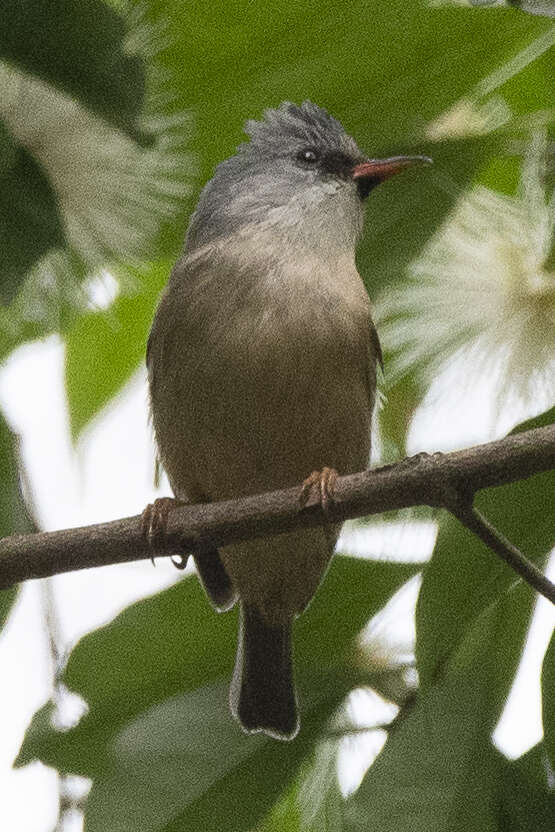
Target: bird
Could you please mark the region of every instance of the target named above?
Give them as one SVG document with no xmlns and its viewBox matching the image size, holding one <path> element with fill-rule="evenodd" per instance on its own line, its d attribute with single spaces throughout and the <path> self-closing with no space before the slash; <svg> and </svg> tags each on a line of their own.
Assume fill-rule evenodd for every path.
<svg viewBox="0 0 555 832">
<path fill-rule="evenodd" d="M 158 500 L 144 511 L 145 532 L 153 538 L 162 530 L 173 501 L 192 503 L 220 501 L 299 485 L 300 508 L 314 490 L 326 511 L 332 503 L 337 476 L 365 470 L 369 462 L 377 374 L 382 358 L 369 297 L 355 263 L 355 250 L 362 233 L 365 202 L 374 187 L 413 164 L 428 160 L 421 156 L 367 157 L 337 119 L 309 100 L 298 105 L 287 101 L 244 125 L 249 140 L 239 145 L 235 154 L 219 164 L 202 191 L 186 232 L 184 248 L 172 271 L 156 311 L 148 341 L 147 362 L 151 414 L 158 454 L 175 496 Z M 326 572 L 341 528 L 337 523 L 325 522 L 321 525 L 194 553 L 198 574 L 213 607 L 222 612 L 240 603 L 237 655 L 230 690 L 230 710 L 247 734 L 260 732 L 279 740 L 293 740 L 299 729 L 299 710 L 294 681 L 292 644 L 293 620 L 306 609 Z"/>
</svg>

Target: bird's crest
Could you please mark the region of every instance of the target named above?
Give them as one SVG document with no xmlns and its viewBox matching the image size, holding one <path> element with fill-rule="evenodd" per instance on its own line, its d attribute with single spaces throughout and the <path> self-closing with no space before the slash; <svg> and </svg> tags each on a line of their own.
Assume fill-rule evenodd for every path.
<svg viewBox="0 0 555 832">
<path fill-rule="evenodd" d="M 283 150 L 284 147 L 291 147 L 292 140 L 297 141 L 299 145 L 333 146 L 344 151 L 359 152 L 355 142 L 345 131 L 341 123 L 324 109 L 309 101 L 305 101 L 299 106 L 286 100 L 278 108 L 265 110 L 262 120 L 247 120 L 244 131 L 251 138 L 251 143 L 243 143 L 237 150 L 251 153 L 253 149 L 265 154 Z"/>
</svg>

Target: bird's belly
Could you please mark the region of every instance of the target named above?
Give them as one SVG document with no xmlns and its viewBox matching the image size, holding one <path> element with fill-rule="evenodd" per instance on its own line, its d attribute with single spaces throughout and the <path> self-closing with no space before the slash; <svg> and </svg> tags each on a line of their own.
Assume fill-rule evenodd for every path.
<svg viewBox="0 0 555 832">
<path fill-rule="evenodd" d="M 293 361 L 290 370 L 261 364 L 247 369 L 212 360 L 209 371 L 198 370 L 191 374 L 187 392 L 175 398 L 173 406 L 163 408 L 163 412 L 173 414 L 171 431 L 156 430 L 161 455 L 174 490 L 195 500 L 201 495 L 211 500 L 220 500 L 299 484 L 311 471 L 327 466 L 336 468 L 341 475 L 360 470 L 369 462 L 371 405 L 363 374 L 358 367 L 345 367 L 342 373 L 326 364 L 320 373 L 313 364 L 305 370 Z M 171 446 L 165 450 L 166 436 Z"/>
<path fill-rule="evenodd" d="M 255 605 L 270 623 L 276 624 L 302 612 L 315 594 L 330 561 L 339 531 L 339 525 L 294 531 L 220 548 L 220 556 L 242 600 Z"/>
<path fill-rule="evenodd" d="M 208 360 L 191 352 L 181 367 L 179 382 L 170 385 L 158 394 L 170 397 L 160 408 L 153 399 L 153 413 L 160 454 L 176 495 L 196 501 L 207 499 L 214 501 L 298 485 L 313 471 L 329 465 L 342 474 L 358 471 L 367 466 L 370 447 L 371 404 L 368 387 L 368 355 L 354 354 L 340 347 L 311 343 L 295 351 L 289 343 L 281 349 L 264 350 L 263 345 L 250 342 L 239 351 L 236 344 L 228 351 L 223 347 Z M 292 532 L 221 549 L 221 557 L 241 597 L 256 604 L 269 618 L 287 617 L 305 607 L 316 590 L 333 551 L 339 527 Z M 156 413 L 171 414 L 171 426 L 161 424 Z"/>
</svg>

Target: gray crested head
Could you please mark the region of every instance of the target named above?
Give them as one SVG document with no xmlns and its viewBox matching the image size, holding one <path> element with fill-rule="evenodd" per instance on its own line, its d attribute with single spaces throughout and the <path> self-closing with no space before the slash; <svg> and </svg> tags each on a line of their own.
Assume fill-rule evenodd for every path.
<svg viewBox="0 0 555 832">
<path fill-rule="evenodd" d="M 290 242 L 303 242 L 314 247 L 325 241 L 334 245 L 353 249 L 362 228 L 363 200 L 370 189 L 369 183 L 354 179 L 353 171 L 367 159 L 339 122 L 323 109 L 306 100 L 300 106 L 285 101 L 276 109 L 266 110 L 262 121 L 248 120 L 244 128 L 251 141 L 240 144 L 235 155 L 219 164 L 213 177 L 203 190 L 188 230 L 186 247 L 190 251 L 239 232 L 246 234 L 257 231 L 262 227 L 270 228 L 275 235 L 286 235 Z"/>
</svg>

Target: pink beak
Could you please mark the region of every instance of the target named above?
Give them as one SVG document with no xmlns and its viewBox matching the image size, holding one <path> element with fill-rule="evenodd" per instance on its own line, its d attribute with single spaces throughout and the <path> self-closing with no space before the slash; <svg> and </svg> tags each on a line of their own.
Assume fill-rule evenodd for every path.
<svg viewBox="0 0 555 832">
<path fill-rule="evenodd" d="M 408 167 L 418 164 L 432 164 L 432 160 L 430 157 L 419 155 L 421 156 L 398 156 L 382 159 L 371 159 L 356 166 L 353 171 L 352 176 L 354 180 L 363 179 L 374 180 L 376 184 L 384 181 Z"/>
</svg>

